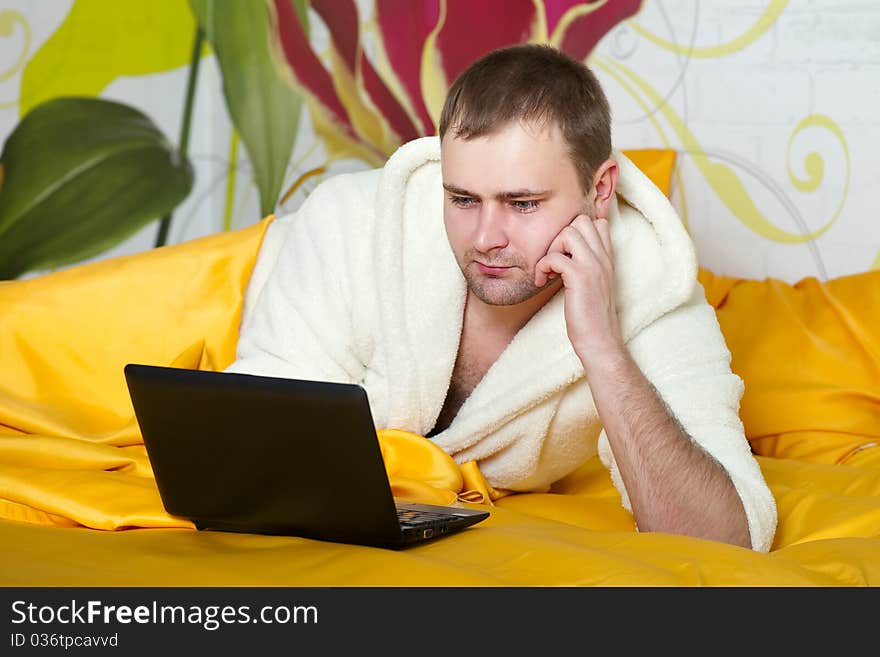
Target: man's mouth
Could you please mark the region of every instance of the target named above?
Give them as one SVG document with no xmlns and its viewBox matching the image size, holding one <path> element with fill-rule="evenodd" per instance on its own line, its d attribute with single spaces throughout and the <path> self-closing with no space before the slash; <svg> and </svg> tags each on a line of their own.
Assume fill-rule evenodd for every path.
<svg viewBox="0 0 880 657">
<path fill-rule="evenodd" d="M 510 266 L 499 266 L 487 265 L 482 263 L 478 261 L 474 261 L 479 271 L 484 274 L 493 275 L 500 275 L 513 268 Z"/>
</svg>

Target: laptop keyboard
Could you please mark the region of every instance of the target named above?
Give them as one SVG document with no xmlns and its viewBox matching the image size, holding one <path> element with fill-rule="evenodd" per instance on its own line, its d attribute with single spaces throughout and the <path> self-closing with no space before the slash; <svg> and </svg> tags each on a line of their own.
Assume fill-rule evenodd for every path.
<svg viewBox="0 0 880 657">
<path fill-rule="evenodd" d="M 437 513 L 419 510 L 414 510 L 402 508 L 398 508 L 397 512 L 400 523 L 407 526 L 433 524 L 439 522 L 444 522 L 456 516 L 445 513 Z"/>
</svg>

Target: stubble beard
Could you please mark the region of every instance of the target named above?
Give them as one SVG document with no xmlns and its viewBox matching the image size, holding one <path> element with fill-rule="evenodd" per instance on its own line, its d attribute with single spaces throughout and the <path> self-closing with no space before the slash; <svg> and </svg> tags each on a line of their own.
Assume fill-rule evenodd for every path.
<svg viewBox="0 0 880 657">
<path fill-rule="evenodd" d="M 516 268 L 500 277 L 495 277 L 479 272 L 474 262 L 474 254 L 468 254 L 465 261 L 466 265 L 459 264 L 468 286 L 470 292 L 485 304 L 495 306 L 511 306 L 527 301 L 553 283 L 549 279 L 543 287 L 534 286 L 534 271 L 528 272 L 517 263 L 505 263 L 500 266 L 511 266 Z M 486 263 L 494 265 L 500 263 Z"/>
</svg>

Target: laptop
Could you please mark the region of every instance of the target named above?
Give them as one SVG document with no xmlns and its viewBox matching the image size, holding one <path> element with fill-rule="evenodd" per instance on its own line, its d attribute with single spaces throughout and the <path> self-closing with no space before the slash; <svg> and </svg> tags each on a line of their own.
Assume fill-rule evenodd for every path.
<svg viewBox="0 0 880 657">
<path fill-rule="evenodd" d="M 124 367 L 129 392 L 164 506 L 169 514 L 190 519 L 198 529 L 299 536 L 329 541 L 393 548 L 401 548 L 446 536 L 485 520 L 490 513 L 465 507 L 412 504 L 394 500 L 384 464 L 365 389 L 357 385 L 133 364 Z"/>
</svg>

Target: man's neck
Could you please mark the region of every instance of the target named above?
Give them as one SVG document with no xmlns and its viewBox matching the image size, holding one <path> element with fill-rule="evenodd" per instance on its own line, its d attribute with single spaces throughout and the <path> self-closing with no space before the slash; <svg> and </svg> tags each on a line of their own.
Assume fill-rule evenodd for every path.
<svg viewBox="0 0 880 657">
<path fill-rule="evenodd" d="M 465 325 L 475 331 L 485 332 L 496 335 L 505 335 L 510 339 L 552 298 L 561 287 L 561 281 L 545 289 L 533 297 L 521 303 L 513 305 L 491 305 L 487 304 L 474 295 L 472 291 L 468 289 L 465 309 Z"/>
</svg>

